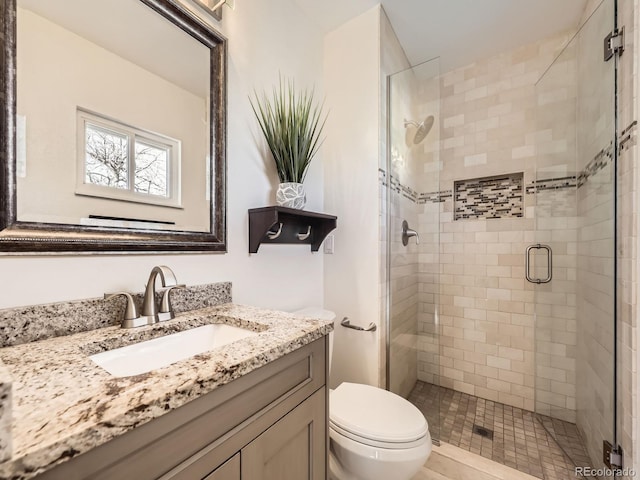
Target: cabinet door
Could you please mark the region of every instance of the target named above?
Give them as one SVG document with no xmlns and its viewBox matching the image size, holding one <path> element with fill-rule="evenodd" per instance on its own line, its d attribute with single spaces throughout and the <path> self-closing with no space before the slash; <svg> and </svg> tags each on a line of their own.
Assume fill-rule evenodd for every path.
<svg viewBox="0 0 640 480">
<path fill-rule="evenodd" d="M 203 479 L 205 480 L 240 480 L 240 454 L 238 453 L 210 474 Z"/>
<path fill-rule="evenodd" d="M 242 480 L 325 480 L 326 437 L 327 431 L 325 408 L 325 390 L 323 387 L 285 416 L 241 450 Z"/>
</svg>

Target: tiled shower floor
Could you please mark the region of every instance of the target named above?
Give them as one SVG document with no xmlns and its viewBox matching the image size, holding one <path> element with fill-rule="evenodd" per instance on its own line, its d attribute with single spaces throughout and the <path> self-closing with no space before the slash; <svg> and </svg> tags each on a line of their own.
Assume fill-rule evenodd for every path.
<svg viewBox="0 0 640 480">
<path fill-rule="evenodd" d="M 573 424 L 438 386 L 418 381 L 408 399 L 421 410 L 429 422 L 432 437 L 482 456 L 544 480 L 562 480 L 575 479 L 575 466 L 589 466 L 589 460 L 577 429 Z M 492 439 L 474 432 L 474 425 L 487 429 L 493 434 Z"/>
</svg>

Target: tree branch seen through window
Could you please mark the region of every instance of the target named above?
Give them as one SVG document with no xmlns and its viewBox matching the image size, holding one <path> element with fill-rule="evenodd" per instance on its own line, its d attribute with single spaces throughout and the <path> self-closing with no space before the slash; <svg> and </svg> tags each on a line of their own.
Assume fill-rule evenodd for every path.
<svg viewBox="0 0 640 480">
<path fill-rule="evenodd" d="M 87 123 L 86 130 L 86 154 L 85 181 L 92 184 L 122 189 L 129 189 L 129 144 L 128 137 Z M 134 139 L 135 144 L 134 175 L 134 192 L 152 195 L 167 196 L 167 177 L 168 149 L 155 146 Z"/>
<path fill-rule="evenodd" d="M 80 141 L 78 164 L 78 182 L 75 193 L 120 200 L 180 207 L 180 141 L 78 109 L 78 133 Z"/>
<path fill-rule="evenodd" d="M 85 145 L 86 155 L 85 182 L 93 184 L 122 189 L 128 189 L 128 137 L 109 132 L 91 125 L 86 126 L 86 140 Z"/>
</svg>

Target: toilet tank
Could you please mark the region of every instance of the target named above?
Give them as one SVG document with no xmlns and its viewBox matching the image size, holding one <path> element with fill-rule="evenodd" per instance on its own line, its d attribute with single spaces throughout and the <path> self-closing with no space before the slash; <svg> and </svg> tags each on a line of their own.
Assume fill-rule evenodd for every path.
<svg viewBox="0 0 640 480">
<path fill-rule="evenodd" d="M 334 320 L 336 316 L 335 312 L 324 309 L 321 307 L 308 307 L 292 312 L 295 315 L 303 317 L 307 317 L 318 318 L 324 320 Z M 330 374 L 333 352 L 333 337 L 334 333 L 333 331 L 329 333 L 329 372 Z"/>
</svg>

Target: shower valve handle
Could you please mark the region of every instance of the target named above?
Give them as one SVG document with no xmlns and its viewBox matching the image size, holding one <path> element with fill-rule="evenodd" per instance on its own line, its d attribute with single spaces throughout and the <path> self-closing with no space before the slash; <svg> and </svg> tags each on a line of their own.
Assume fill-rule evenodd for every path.
<svg viewBox="0 0 640 480">
<path fill-rule="evenodd" d="M 419 237 L 418 233 L 414 230 L 409 228 L 407 220 L 403 220 L 402 227 L 402 242 L 405 247 L 406 245 L 407 247 L 409 238 L 414 237 L 416 238 L 416 245 L 420 244 L 419 243 Z"/>
</svg>

